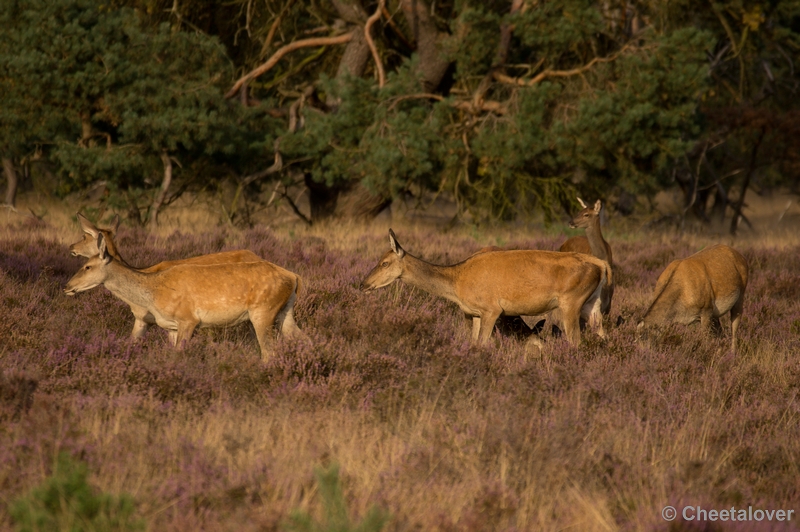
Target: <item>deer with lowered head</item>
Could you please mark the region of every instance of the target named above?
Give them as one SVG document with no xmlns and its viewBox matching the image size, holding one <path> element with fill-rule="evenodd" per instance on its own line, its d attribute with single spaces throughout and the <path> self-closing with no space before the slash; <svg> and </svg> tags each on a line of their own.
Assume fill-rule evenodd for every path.
<svg viewBox="0 0 800 532">
<path fill-rule="evenodd" d="M 71 296 L 102 284 L 117 297 L 134 307 L 145 309 L 153 318 L 155 323 L 168 331 L 172 344 L 180 348 L 191 338 L 196 328 L 227 326 L 249 321 L 253 323 L 263 359 L 267 360 L 273 353 L 273 326 L 277 322 L 281 333 L 289 337 L 305 337 L 295 322 L 293 308 L 302 282 L 299 276 L 266 261 L 213 264 L 179 264 L 160 271 L 148 273 L 132 269 L 109 254 L 104 234 L 99 234 L 97 244 L 99 253 L 93 257 L 70 279 L 65 288 L 65 294 Z"/>
<path fill-rule="evenodd" d="M 574 252 L 588 254 L 605 261 L 613 268 L 613 264 L 611 247 L 602 235 L 600 221 L 600 214 L 602 207 L 602 202 L 598 199 L 593 207 L 588 206 L 579 196 L 578 201 L 583 208 L 569 223 L 570 228 L 584 228 L 586 236 L 576 236 L 570 238 L 561 245 L 559 252 Z M 614 290 L 614 283 L 608 283 L 602 295 L 602 314 L 606 317 L 610 312 L 611 302 Z"/>
<path fill-rule="evenodd" d="M 647 310 L 638 325 L 640 335 L 646 326 L 676 322 L 686 325 L 699 321 L 702 329 L 719 333 L 721 329 L 719 317 L 729 312 L 731 321 L 731 348 L 734 353 L 737 348 L 736 334 L 741 320 L 745 290 L 748 282 L 749 270 L 747 262 L 739 252 L 727 245 L 715 245 L 688 257 L 671 262 L 658 278 L 654 292 L 653 302 Z"/>
<path fill-rule="evenodd" d="M 118 251 L 114 242 L 114 237 L 119 227 L 120 219 L 116 214 L 111 227 L 107 229 L 100 229 L 80 213 L 76 213 L 84 235 L 81 240 L 71 245 L 69 249 L 72 256 L 81 256 L 89 258 L 99 254 L 98 241 L 99 236 L 103 235 L 108 253 L 121 264 L 131 267 L 122 257 Z M 165 261 L 149 267 L 137 270 L 144 273 L 154 273 L 181 264 L 193 264 L 197 265 L 248 262 L 254 262 L 264 260 L 250 250 L 235 250 L 198 256 L 180 260 Z M 133 304 L 129 304 L 135 319 L 131 335 L 133 339 L 139 339 L 143 337 L 149 325 L 156 324 L 155 317 L 144 308 Z"/>
<path fill-rule="evenodd" d="M 612 273 L 608 263 L 587 255 L 532 250 L 488 251 L 475 254 L 460 263 L 449 266 L 434 265 L 413 256 L 403 249 L 390 228 L 389 235 L 390 249 L 361 283 L 361 290 L 367 292 L 386 286 L 398 279 L 406 283 L 456 303 L 462 311 L 473 318 L 472 343 L 486 343 L 500 315 L 515 316 L 544 314 L 555 309 L 561 309 L 567 339 L 572 345 L 580 342 L 579 320 L 582 315 L 598 332 L 601 337 L 605 337 L 600 310 L 600 294 L 605 284 L 611 280 Z"/>
</svg>

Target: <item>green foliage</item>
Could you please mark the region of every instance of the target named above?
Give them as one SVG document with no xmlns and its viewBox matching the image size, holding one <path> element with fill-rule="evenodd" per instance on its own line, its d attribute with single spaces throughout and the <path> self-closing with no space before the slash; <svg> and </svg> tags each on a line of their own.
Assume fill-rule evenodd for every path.
<svg viewBox="0 0 800 532">
<path fill-rule="evenodd" d="M 341 488 L 338 465 L 333 465 L 326 469 L 315 468 L 315 476 L 322 502 L 324 517 L 322 521 L 315 520 L 310 514 L 299 511 L 294 512 L 286 525 L 286 529 L 293 532 L 378 532 L 382 530 L 388 521 L 388 515 L 378 508 L 373 506 L 360 522 L 353 523 L 349 515 L 350 513 Z"/>
<path fill-rule="evenodd" d="M 230 63 L 218 40 L 202 33 L 174 31 L 167 23 L 151 28 L 133 9 L 105 7 L 91 0 L 20 0 L 7 4 L 1 12 L 6 28 L 13 28 L 1 40 L 0 66 L 5 74 L 1 79 L 9 89 L 9 105 L 0 119 L 12 126 L 8 136 L 25 133 L 25 142 L 39 146 L 65 177 L 60 192 L 68 193 L 100 178 L 125 188 L 158 183 L 162 152 L 189 161 L 249 152 L 252 135 L 246 128 L 261 125 L 256 121 L 242 120 L 247 113 L 239 106 L 223 99 L 222 88 L 232 76 Z"/>
<path fill-rule="evenodd" d="M 86 465 L 71 458 L 68 453 L 62 452 L 58 456 L 54 465 L 53 472 L 39 487 L 33 489 L 30 493 L 19 498 L 11 504 L 10 512 L 19 532 L 78 532 L 135 531 L 144 529 L 143 522 L 133 518 L 135 508 L 132 499 L 124 494 L 118 497 L 102 493 L 96 494 L 87 481 L 88 471 Z"/>
</svg>

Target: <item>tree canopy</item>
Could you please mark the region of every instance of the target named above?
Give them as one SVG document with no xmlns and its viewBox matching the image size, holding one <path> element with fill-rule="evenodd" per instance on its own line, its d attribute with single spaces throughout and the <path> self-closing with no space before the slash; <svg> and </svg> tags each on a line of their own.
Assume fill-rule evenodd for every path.
<svg viewBox="0 0 800 532">
<path fill-rule="evenodd" d="M 0 39 L 0 85 L 7 96 L 0 117 L 0 151 L 12 170 L 38 157 L 57 169 L 62 194 L 104 179 L 152 223 L 170 194 L 173 170 L 182 186 L 234 177 L 243 195 L 258 191 L 268 178 L 309 187 L 313 220 L 332 215 L 367 217 L 401 194 L 448 193 L 475 219 L 517 217 L 540 209 L 548 217 L 570 206 L 576 193 L 605 198 L 624 193 L 650 193 L 677 184 L 684 191 L 687 210 L 703 220 L 732 214 L 731 232 L 739 226 L 745 189 L 789 183 L 798 164 L 797 77 L 794 65 L 800 43 L 800 3 L 796 0 L 696 2 L 548 0 L 430 1 L 424 0 L 236 0 L 232 2 L 129 0 L 102 3 L 90 0 L 17 0 L 5 2 L 0 15 L 6 31 Z"/>
</svg>

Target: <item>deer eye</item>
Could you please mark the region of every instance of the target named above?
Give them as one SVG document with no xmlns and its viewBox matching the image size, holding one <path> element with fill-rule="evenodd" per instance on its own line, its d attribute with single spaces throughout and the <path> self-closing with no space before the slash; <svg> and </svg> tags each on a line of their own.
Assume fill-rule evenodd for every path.
<svg viewBox="0 0 800 532">
<path fill-rule="evenodd" d="M 91 266 L 86 265 L 84 269 L 88 271 L 89 270 L 91 269 Z"/>
<path fill-rule="evenodd" d="M 381 266 L 384 268 L 388 268 L 389 264 L 389 263 L 390 262 L 386 261 L 381 264 Z"/>
</svg>

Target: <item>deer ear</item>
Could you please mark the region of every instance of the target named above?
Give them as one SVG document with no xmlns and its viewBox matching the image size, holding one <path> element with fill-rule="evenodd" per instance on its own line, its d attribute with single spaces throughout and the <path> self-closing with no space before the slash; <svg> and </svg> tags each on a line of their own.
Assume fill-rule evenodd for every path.
<svg viewBox="0 0 800 532">
<path fill-rule="evenodd" d="M 112 219 L 112 224 L 109 230 L 112 234 L 116 235 L 117 232 L 121 221 L 119 214 L 115 214 L 113 221 Z"/>
<path fill-rule="evenodd" d="M 97 238 L 97 245 L 100 257 L 103 262 L 107 264 L 112 259 L 108 251 L 106 243 L 106 239 L 102 233 L 100 233 Z"/>
<path fill-rule="evenodd" d="M 98 228 L 93 224 L 84 216 L 80 213 L 77 213 L 77 217 L 82 229 L 85 233 L 89 234 L 95 238 L 97 238 L 100 233 Z"/>
<path fill-rule="evenodd" d="M 402 258 L 404 256 L 405 252 L 397 240 L 395 235 L 392 229 L 389 229 L 389 236 L 390 246 L 393 252 L 398 255 L 398 257 Z"/>
<path fill-rule="evenodd" d="M 595 204 L 594 207 L 594 209 L 595 213 L 599 214 L 601 210 L 602 206 L 602 204 L 601 200 L 598 199 Z"/>
<path fill-rule="evenodd" d="M 582 208 L 587 208 L 587 206 L 585 202 L 579 197 L 577 197 L 577 201 L 578 201 Z"/>
</svg>

